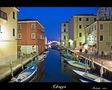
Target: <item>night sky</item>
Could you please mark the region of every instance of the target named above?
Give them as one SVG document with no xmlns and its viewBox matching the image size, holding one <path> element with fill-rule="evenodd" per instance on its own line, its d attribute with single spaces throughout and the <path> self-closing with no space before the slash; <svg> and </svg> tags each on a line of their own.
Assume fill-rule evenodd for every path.
<svg viewBox="0 0 112 90">
<path fill-rule="evenodd" d="M 59 41 L 60 39 L 60 32 L 61 30 L 60 25 L 62 22 L 70 20 L 71 17 L 77 14 L 93 14 L 97 15 L 96 14 L 98 7 L 18 7 L 19 11 L 18 16 L 19 21 L 21 19 L 37 19 L 44 27 L 46 37 L 47 35 L 48 40 L 55 40 Z"/>
</svg>

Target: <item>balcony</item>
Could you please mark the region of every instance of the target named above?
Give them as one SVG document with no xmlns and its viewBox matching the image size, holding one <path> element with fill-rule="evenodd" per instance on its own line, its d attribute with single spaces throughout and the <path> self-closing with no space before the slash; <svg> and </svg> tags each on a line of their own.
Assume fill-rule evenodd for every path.
<svg viewBox="0 0 112 90">
<path fill-rule="evenodd" d="M 0 10 L 0 22 L 5 22 L 7 19 L 7 13 L 4 12 Z"/>
</svg>

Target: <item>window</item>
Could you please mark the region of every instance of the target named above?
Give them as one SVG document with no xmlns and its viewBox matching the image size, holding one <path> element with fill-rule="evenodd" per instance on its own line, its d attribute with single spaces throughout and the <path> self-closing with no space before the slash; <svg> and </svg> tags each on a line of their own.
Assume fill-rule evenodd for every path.
<svg viewBox="0 0 112 90">
<path fill-rule="evenodd" d="M 80 41 L 79 45 L 81 46 L 82 44 Z"/>
<path fill-rule="evenodd" d="M 21 30 L 22 29 L 22 25 L 20 24 L 18 24 L 18 30 Z"/>
<path fill-rule="evenodd" d="M 93 25 L 92 27 L 92 32 L 93 30 Z"/>
<path fill-rule="evenodd" d="M 35 28 L 35 24 L 31 24 L 31 29 L 34 30 Z"/>
<path fill-rule="evenodd" d="M 103 35 L 100 35 L 100 41 L 103 41 Z"/>
<path fill-rule="evenodd" d="M 31 36 L 32 39 L 36 39 L 36 34 L 34 33 L 32 33 Z"/>
<path fill-rule="evenodd" d="M 35 48 L 36 47 L 32 46 L 32 50 L 35 50 Z"/>
<path fill-rule="evenodd" d="M 83 18 L 79 18 L 79 21 L 83 20 L 81 19 Z"/>
<path fill-rule="evenodd" d="M 15 29 L 13 27 L 13 36 L 15 36 Z"/>
<path fill-rule="evenodd" d="M 66 32 L 66 29 L 64 29 L 64 32 Z"/>
<path fill-rule="evenodd" d="M 64 36 L 64 40 L 66 40 L 66 36 Z"/>
<path fill-rule="evenodd" d="M 13 19 L 15 19 L 15 12 L 13 12 Z"/>
<path fill-rule="evenodd" d="M 79 33 L 79 37 L 83 36 L 82 35 L 82 33 Z"/>
<path fill-rule="evenodd" d="M 66 24 L 63 25 L 66 26 Z"/>
<path fill-rule="evenodd" d="M 95 26 L 95 31 L 96 29 L 96 24 Z"/>
<path fill-rule="evenodd" d="M 88 25 L 85 26 L 88 27 Z"/>
<path fill-rule="evenodd" d="M 79 26 L 80 30 L 82 27 L 80 24 Z"/>
<path fill-rule="evenodd" d="M 89 21 L 89 18 L 86 18 L 86 21 Z"/>
<path fill-rule="evenodd" d="M 22 39 L 22 34 L 20 33 L 18 33 L 18 39 Z"/>
<path fill-rule="evenodd" d="M 96 21 L 96 18 L 94 18 L 94 21 Z"/>
<path fill-rule="evenodd" d="M 103 24 L 100 24 L 100 30 L 104 29 L 103 28 Z"/>
</svg>

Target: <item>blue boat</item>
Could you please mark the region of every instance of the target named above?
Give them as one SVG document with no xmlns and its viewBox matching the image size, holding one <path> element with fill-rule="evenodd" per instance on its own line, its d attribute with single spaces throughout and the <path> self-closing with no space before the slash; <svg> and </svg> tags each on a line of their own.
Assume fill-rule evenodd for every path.
<svg viewBox="0 0 112 90">
<path fill-rule="evenodd" d="M 37 66 L 35 65 L 31 65 L 33 66 L 28 67 L 17 76 L 16 81 L 17 82 L 21 82 L 19 83 L 24 82 L 29 82 L 33 80 L 36 76 L 37 70 Z"/>
<path fill-rule="evenodd" d="M 78 75 L 79 75 L 79 77 L 82 83 L 83 82 L 99 82 L 97 83 L 104 82 L 109 82 L 107 83 L 111 82 L 111 81 L 101 77 L 88 72 L 77 70 L 73 69 L 74 72 Z"/>
<path fill-rule="evenodd" d="M 89 65 L 84 63 L 80 62 L 73 60 L 75 61 L 71 60 L 68 60 L 67 63 L 72 66 L 80 69 L 86 70 L 90 70 L 91 68 Z"/>
</svg>

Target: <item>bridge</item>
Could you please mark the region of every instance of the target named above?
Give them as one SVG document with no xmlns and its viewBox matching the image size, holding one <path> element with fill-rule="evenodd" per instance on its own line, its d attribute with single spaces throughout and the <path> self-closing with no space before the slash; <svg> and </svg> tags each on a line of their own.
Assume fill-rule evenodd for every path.
<svg viewBox="0 0 112 90">
<path fill-rule="evenodd" d="M 60 42 L 58 41 L 48 41 L 48 45 L 50 45 L 54 43 L 58 43 L 56 44 L 60 45 Z"/>
</svg>

